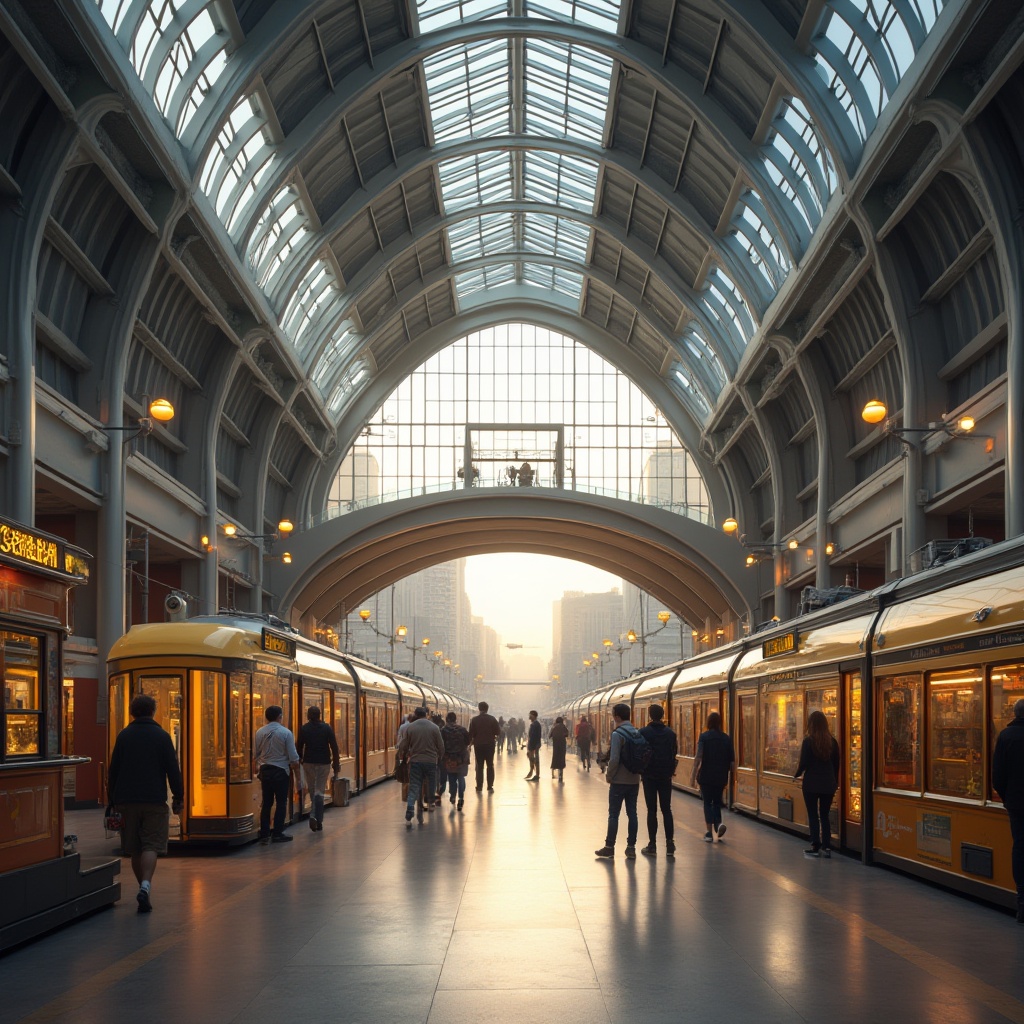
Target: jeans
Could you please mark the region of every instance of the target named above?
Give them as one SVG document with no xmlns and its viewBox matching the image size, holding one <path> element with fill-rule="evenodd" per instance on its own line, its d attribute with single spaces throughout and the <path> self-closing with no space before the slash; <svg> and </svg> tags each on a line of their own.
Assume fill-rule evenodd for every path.
<svg viewBox="0 0 1024 1024">
<path fill-rule="evenodd" d="M 659 802 L 664 822 L 665 837 L 668 842 L 672 842 L 674 838 L 674 820 L 671 808 L 672 784 L 672 777 L 660 778 L 651 778 L 643 777 L 642 782 L 647 810 L 647 826 L 650 844 L 655 844 L 658 828 L 658 820 L 657 813 Z"/>
<path fill-rule="evenodd" d="M 302 769 L 304 783 L 309 794 L 311 802 L 310 816 L 317 822 L 322 822 L 323 816 L 325 790 L 331 771 L 331 764 L 303 763 Z"/>
<path fill-rule="evenodd" d="M 1024 811 L 1008 811 L 1013 844 L 1011 858 L 1012 872 L 1017 891 L 1018 907 L 1024 909 Z"/>
<path fill-rule="evenodd" d="M 456 796 L 460 801 L 463 800 L 465 791 L 465 778 L 460 770 L 455 772 L 446 772 L 448 789 L 451 796 Z"/>
<path fill-rule="evenodd" d="M 432 801 L 437 791 L 437 762 L 410 762 L 409 766 L 410 772 L 410 778 L 407 802 L 407 814 L 411 815 L 414 809 L 417 797 L 421 791 L 425 779 L 427 783 L 427 791 Z"/>
<path fill-rule="evenodd" d="M 721 824 L 722 816 L 724 787 L 714 787 L 708 788 L 702 785 L 700 791 L 704 806 L 704 822 L 714 828 Z"/>
<path fill-rule="evenodd" d="M 485 763 L 487 768 L 487 784 L 489 788 L 493 788 L 495 773 L 494 764 L 495 744 L 479 744 L 474 746 L 475 756 L 476 790 L 483 789 L 484 767 Z"/>
<path fill-rule="evenodd" d="M 831 849 L 831 837 L 829 815 L 834 793 L 821 794 L 817 793 L 809 793 L 805 791 L 803 794 L 807 811 L 810 830 L 811 847 L 816 850 L 820 847 L 827 849 Z"/>
<path fill-rule="evenodd" d="M 260 770 L 262 800 L 260 812 L 260 825 L 259 838 L 267 838 L 271 833 L 270 824 L 271 806 L 274 805 L 273 835 L 283 834 L 290 782 L 290 773 L 273 765 L 263 765 Z"/>
<path fill-rule="evenodd" d="M 609 812 L 606 846 L 614 846 L 618 829 L 618 821 L 623 803 L 625 801 L 627 820 L 627 846 L 635 846 L 638 830 L 637 805 L 639 789 L 639 784 L 620 784 L 612 783 L 609 787 Z"/>
</svg>

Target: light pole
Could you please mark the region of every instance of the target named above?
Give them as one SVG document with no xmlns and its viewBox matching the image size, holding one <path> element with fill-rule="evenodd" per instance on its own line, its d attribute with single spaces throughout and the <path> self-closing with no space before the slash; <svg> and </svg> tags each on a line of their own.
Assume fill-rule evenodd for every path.
<svg viewBox="0 0 1024 1024">
<path fill-rule="evenodd" d="M 405 642 L 405 638 L 408 633 L 408 628 L 404 625 L 399 625 L 395 631 L 401 645 L 407 647 L 411 652 L 412 660 L 411 676 L 416 679 L 415 660 L 420 647 L 415 643 L 410 644 Z M 419 644 L 425 648 L 430 646 L 430 638 L 426 637 Z M 415 635 L 415 625 L 413 631 Z"/>
<path fill-rule="evenodd" d="M 265 549 L 260 544 L 260 587 L 264 594 L 269 595 L 272 613 L 274 600 L 272 585 L 273 547 L 275 540 L 288 537 L 294 529 L 294 525 L 291 520 L 284 518 L 278 522 L 276 531 L 264 533 L 248 533 L 240 535 L 237 526 L 231 522 L 226 523 L 223 528 L 226 537 L 247 541 L 266 541 Z M 263 589 L 262 568 L 263 562 L 267 562 L 267 587 Z M 290 552 L 284 552 L 280 559 L 286 564 L 290 564 L 292 559 Z M 262 594 L 260 600 L 260 611 L 262 611 Z"/>
<path fill-rule="evenodd" d="M 646 647 L 646 640 L 660 632 L 666 627 L 671 617 L 671 613 L 665 610 L 659 611 L 657 618 L 662 623 L 658 628 L 648 633 L 643 633 L 643 620 L 641 623 L 641 633 L 637 634 L 633 629 L 629 630 L 627 634 L 627 640 L 632 644 L 639 641 L 641 645 L 641 669 L 646 669 L 646 659 L 645 655 Z"/>
<path fill-rule="evenodd" d="M 380 630 L 370 621 L 372 614 L 369 609 L 362 609 L 359 613 L 360 619 L 373 630 L 376 635 L 386 640 L 389 646 L 389 667 L 393 672 L 394 668 L 394 650 L 395 640 L 393 635 L 384 632 Z M 398 627 L 402 630 L 406 627 Z"/>
</svg>

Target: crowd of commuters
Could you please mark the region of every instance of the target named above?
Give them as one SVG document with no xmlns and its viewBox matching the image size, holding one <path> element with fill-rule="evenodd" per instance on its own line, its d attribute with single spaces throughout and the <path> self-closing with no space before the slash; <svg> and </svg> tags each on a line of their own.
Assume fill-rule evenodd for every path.
<svg viewBox="0 0 1024 1024">
<path fill-rule="evenodd" d="M 539 781 L 544 731 L 537 710 L 530 710 L 528 728 L 520 721 L 493 718 L 485 701 L 467 729 L 458 724 L 456 713 L 430 716 L 427 707 L 419 707 L 401 723 L 397 735 L 398 777 L 404 781 L 405 820 L 422 819 L 424 808 L 432 810 L 447 791 L 456 811 L 462 811 L 472 749 L 477 792 L 494 790 L 496 752 L 515 753 L 525 741 L 529 764 L 526 781 Z M 117 735 L 108 771 L 108 799 L 123 817 L 122 846 L 139 884 L 138 912 L 152 911 L 151 890 L 158 856 L 167 851 L 170 814 L 181 814 L 185 788 L 172 738 L 155 722 L 156 699 L 145 694 L 134 697 L 129 708 L 133 721 Z M 677 736 L 664 722 L 664 708 L 658 703 L 647 708 L 648 723 L 638 730 L 629 705 L 621 702 L 612 708 L 613 727 L 606 750 L 597 758 L 609 786 L 608 817 L 604 845 L 594 853 L 600 858 L 613 858 L 623 806 L 627 821 L 625 857 L 635 859 L 639 827 L 637 804 L 642 785 L 647 812 L 647 844 L 640 853 L 656 858 L 660 811 L 667 857 L 673 858 L 676 850 L 671 799 L 678 752 Z M 261 844 L 292 841 L 284 826 L 292 782 L 301 776 L 310 799 L 309 828 L 322 832 L 326 785 L 339 771 L 339 747 L 332 727 L 321 720 L 321 709 L 310 705 L 297 740 L 283 723 L 283 708 L 273 704 L 265 709 L 266 724 L 254 736 L 254 767 L 262 789 L 259 837 Z M 840 780 L 840 750 L 825 715 L 817 709 L 809 715 L 794 780 L 800 778 L 811 838 L 806 857 L 831 857 L 830 809 Z M 1012 721 L 998 736 L 993 755 L 993 786 L 1008 811 L 1012 839 L 1012 870 L 1017 892 L 1017 921 L 1024 924 L 1024 701 L 1014 703 Z M 721 842 L 727 830 L 722 814 L 729 777 L 736 769 L 735 748 L 718 712 L 711 712 L 699 737 L 689 785 L 698 787 L 703 801 L 706 843 Z M 570 732 L 561 716 L 548 728 L 552 776 L 562 783 Z M 583 715 L 573 731 L 581 769 L 590 771 L 594 729 Z"/>
</svg>

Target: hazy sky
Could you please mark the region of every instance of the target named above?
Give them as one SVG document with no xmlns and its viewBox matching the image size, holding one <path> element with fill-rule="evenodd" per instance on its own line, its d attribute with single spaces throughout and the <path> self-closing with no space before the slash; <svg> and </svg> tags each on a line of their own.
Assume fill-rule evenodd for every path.
<svg viewBox="0 0 1024 1024">
<path fill-rule="evenodd" d="M 547 556 L 515 553 L 472 556 L 466 560 L 466 590 L 474 615 L 482 616 L 486 625 L 498 631 L 503 644 L 522 643 L 524 654 L 541 657 L 545 663 L 551 658 L 552 628 L 552 602 L 562 597 L 564 591 L 605 592 L 623 586 L 619 577 L 579 562 Z M 503 647 L 502 654 L 507 663 L 512 653 Z"/>
</svg>

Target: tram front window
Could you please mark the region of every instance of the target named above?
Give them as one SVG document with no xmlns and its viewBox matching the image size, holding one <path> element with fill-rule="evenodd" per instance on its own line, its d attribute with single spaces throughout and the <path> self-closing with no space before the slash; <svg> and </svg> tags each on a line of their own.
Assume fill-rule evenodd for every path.
<svg viewBox="0 0 1024 1024">
<path fill-rule="evenodd" d="M 0 630 L 0 661 L 4 684 L 4 703 L 6 727 L 4 751 L 7 756 L 38 755 L 41 751 L 42 708 L 40 695 L 39 638 Z"/>
<path fill-rule="evenodd" d="M 192 712 L 191 775 L 193 784 L 191 788 L 191 811 L 192 815 L 211 816 L 227 815 L 226 702 L 226 677 L 222 672 L 192 670 Z"/>
<path fill-rule="evenodd" d="M 251 744 L 252 699 L 250 678 L 247 673 L 237 672 L 231 674 L 230 705 L 230 783 L 250 782 L 252 778 L 251 761 L 252 763 Z"/>
</svg>

